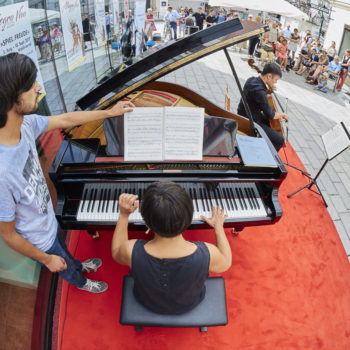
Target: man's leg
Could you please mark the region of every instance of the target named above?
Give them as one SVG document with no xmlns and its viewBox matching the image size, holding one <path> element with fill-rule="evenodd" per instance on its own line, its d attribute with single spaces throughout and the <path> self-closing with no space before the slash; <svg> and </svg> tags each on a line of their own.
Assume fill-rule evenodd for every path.
<svg viewBox="0 0 350 350">
<path fill-rule="evenodd" d="M 278 132 L 273 129 L 268 125 L 263 123 L 258 123 L 263 129 L 268 137 L 275 148 L 277 152 L 278 152 L 283 145 L 284 143 L 284 137 Z"/>
<path fill-rule="evenodd" d="M 60 256 L 64 259 L 67 265 L 67 269 L 59 272 L 60 276 L 69 283 L 79 288 L 83 287 L 87 280 L 82 274 L 82 266 L 81 262 L 73 258 L 69 252 L 63 239 L 60 233 L 58 233 L 53 245 L 46 253 L 55 255 Z"/>
<path fill-rule="evenodd" d="M 174 23 L 175 22 L 171 22 L 170 24 L 173 30 L 174 34 L 174 38 L 176 41 L 177 37 L 177 26 L 176 22 Z"/>
</svg>

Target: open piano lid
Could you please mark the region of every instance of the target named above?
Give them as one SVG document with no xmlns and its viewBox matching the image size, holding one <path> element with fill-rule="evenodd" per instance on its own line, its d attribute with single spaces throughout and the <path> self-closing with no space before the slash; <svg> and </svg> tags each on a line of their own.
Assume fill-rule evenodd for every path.
<svg viewBox="0 0 350 350">
<path fill-rule="evenodd" d="M 137 57 L 133 58 L 133 64 L 121 71 L 110 75 L 105 82 L 101 84 L 77 101 L 77 105 L 81 110 L 92 109 L 104 109 L 115 103 L 119 100 L 148 83 L 153 81 L 175 70 L 200 58 L 237 43 L 247 40 L 260 34 L 268 30 L 266 27 L 254 21 L 241 21 L 238 19 L 232 19 L 198 32 L 176 41 L 170 41 L 149 49 Z"/>
</svg>

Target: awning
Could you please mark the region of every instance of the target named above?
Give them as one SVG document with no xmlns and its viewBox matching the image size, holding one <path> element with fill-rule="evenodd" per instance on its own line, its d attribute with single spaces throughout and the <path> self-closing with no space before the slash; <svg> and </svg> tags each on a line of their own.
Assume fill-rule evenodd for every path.
<svg viewBox="0 0 350 350">
<path fill-rule="evenodd" d="M 307 20 L 308 16 L 297 8 L 284 0 L 244 0 L 246 1 L 238 0 L 209 0 L 209 6 L 217 6 L 230 8 L 243 9 L 248 9 L 278 14 L 283 16 L 290 17 Z"/>
</svg>

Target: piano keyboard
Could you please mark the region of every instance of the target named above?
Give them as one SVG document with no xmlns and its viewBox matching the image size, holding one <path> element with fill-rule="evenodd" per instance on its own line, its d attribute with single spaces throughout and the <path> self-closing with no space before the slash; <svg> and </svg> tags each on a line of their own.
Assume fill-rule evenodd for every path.
<svg viewBox="0 0 350 350">
<path fill-rule="evenodd" d="M 201 215 L 211 218 L 211 206 L 218 206 L 223 208 L 229 219 L 241 219 L 255 217 L 267 217 L 267 212 L 256 187 L 255 183 L 219 183 L 216 189 L 208 190 L 204 183 L 178 183 L 185 189 L 192 199 L 194 209 L 193 220 L 200 220 Z M 80 200 L 77 215 L 77 221 L 116 222 L 119 216 L 119 210 L 118 199 L 121 193 L 128 193 L 137 194 L 141 204 L 143 193 L 150 183 L 86 183 L 84 186 L 82 200 Z M 144 222 L 138 209 L 128 217 L 130 222 Z"/>
</svg>

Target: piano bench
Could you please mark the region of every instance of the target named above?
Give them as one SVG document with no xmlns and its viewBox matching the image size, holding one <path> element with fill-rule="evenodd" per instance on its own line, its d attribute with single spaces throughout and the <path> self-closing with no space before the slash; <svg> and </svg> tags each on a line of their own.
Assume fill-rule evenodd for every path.
<svg viewBox="0 0 350 350">
<path fill-rule="evenodd" d="M 133 291 L 134 281 L 131 276 L 124 276 L 122 296 L 122 301 L 120 317 L 120 323 L 123 325 L 132 325 L 136 326 L 136 331 L 142 331 L 142 326 L 157 327 L 200 327 L 201 332 L 206 332 L 208 326 L 214 326 L 225 325 L 228 323 L 226 301 L 224 278 L 220 277 L 216 277 L 208 278 L 205 283 L 206 287 L 206 295 L 202 302 L 192 310 L 186 313 L 178 315 L 166 315 L 154 313 L 143 306 L 135 299 Z"/>
</svg>

